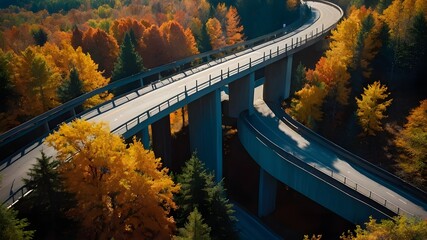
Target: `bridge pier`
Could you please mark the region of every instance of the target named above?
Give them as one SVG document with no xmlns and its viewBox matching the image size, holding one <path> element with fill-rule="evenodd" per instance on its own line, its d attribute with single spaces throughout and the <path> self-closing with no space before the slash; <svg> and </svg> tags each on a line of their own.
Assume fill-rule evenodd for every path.
<svg viewBox="0 0 427 240">
<path fill-rule="evenodd" d="M 151 125 L 152 129 L 152 147 L 155 154 L 156 158 L 160 157 L 162 159 L 163 165 L 169 168 L 172 167 L 172 158 L 171 154 L 172 150 L 171 136 L 170 119 L 169 115 L 168 115 L 155 122 Z"/>
<path fill-rule="evenodd" d="M 287 66 L 286 73 L 285 86 L 284 99 L 285 99 L 289 98 L 290 94 L 291 86 L 292 66 L 293 66 L 293 54 L 292 54 L 287 57 Z"/>
<path fill-rule="evenodd" d="M 135 134 L 135 135 L 128 139 L 127 139 L 130 143 L 131 138 L 135 137 L 140 140 L 146 150 L 150 149 L 152 146 L 150 144 L 150 139 L 148 127 L 144 127 L 144 128 Z"/>
<path fill-rule="evenodd" d="M 273 63 L 265 67 L 265 79 L 263 91 L 263 97 L 265 101 L 270 101 L 274 102 L 281 101 L 289 97 L 290 93 L 292 71 L 293 55 L 289 55 L 288 57 Z"/>
<path fill-rule="evenodd" d="M 240 113 L 245 110 L 249 110 L 249 114 L 252 114 L 254 111 L 253 103 L 254 99 L 255 74 L 254 72 L 253 72 L 229 84 L 229 103 L 228 116 L 234 118 L 238 118 Z"/>
<path fill-rule="evenodd" d="M 190 135 L 190 147 L 191 151 L 197 151 L 198 158 L 205 163 L 207 169 L 215 171 L 215 177 L 216 181 L 220 181 L 222 178 L 222 124 L 221 101 L 220 90 L 218 89 L 188 104 L 189 129 Z"/>
<path fill-rule="evenodd" d="M 261 217 L 265 216 L 271 213 L 275 210 L 276 206 L 277 183 L 277 180 L 267 172 L 264 169 L 260 168 L 259 188 L 258 201 L 258 216 Z"/>
<path fill-rule="evenodd" d="M 150 149 L 151 145 L 150 147 L 150 139 L 148 127 L 146 127 L 142 129 L 141 134 L 141 142 L 142 142 L 145 149 Z"/>
</svg>

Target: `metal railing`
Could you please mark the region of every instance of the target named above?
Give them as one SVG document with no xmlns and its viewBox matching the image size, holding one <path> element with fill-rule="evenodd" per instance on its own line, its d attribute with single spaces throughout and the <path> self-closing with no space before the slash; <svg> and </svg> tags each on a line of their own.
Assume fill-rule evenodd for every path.
<svg viewBox="0 0 427 240">
<path fill-rule="evenodd" d="M 14 152 L 18 153 L 32 145 L 48 135 L 51 131 L 56 129 L 60 123 L 69 121 L 78 117 L 84 116 L 89 118 L 95 116 L 112 108 L 123 104 L 135 98 L 191 75 L 228 60 L 239 56 L 247 51 L 254 51 L 252 48 L 282 37 L 292 35 L 294 30 L 302 26 L 303 24 L 310 16 L 302 16 L 300 19 L 286 27 L 269 34 L 247 41 L 230 46 L 192 56 L 187 58 L 154 68 L 109 84 L 93 91 L 82 95 L 42 114 L 0 135 L 0 149 L 6 151 L 11 151 L 11 147 L 17 149 L 6 156 L 2 156 L 2 158 L 9 156 L 9 159 L 2 159 L 8 161 Z M 96 95 L 117 89 L 117 88 L 135 83 L 139 83 L 139 87 L 130 90 L 126 93 L 102 104 L 96 106 L 79 114 L 76 114 L 76 108 L 78 108 L 88 99 Z M 149 79 L 154 76 L 158 80 L 144 85 L 144 79 Z M 31 140 L 20 140 L 29 134 L 33 137 Z M 32 142 L 29 144 L 19 146 L 18 142 Z M 133 92 L 135 97 L 129 97 Z M 218 58 L 218 54 L 225 57 Z"/>
<path fill-rule="evenodd" d="M 427 201 L 427 193 L 421 189 L 409 183 L 395 175 L 391 173 L 352 153 L 308 128 L 285 113 L 284 109 L 280 108 L 280 110 L 274 111 L 276 116 L 280 116 L 280 120 L 288 126 L 299 134 L 310 138 L 322 145 L 322 146 L 331 150 L 335 152 L 339 156 L 345 158 L 347 162 L 351 163 L 363 168 L 371 173 L 382 178 L 395 185 L 422 200 L 423 201 Z M 272 107 L 267 103 L 273 110 L 275 108 Z"/>
<path fill-rule="evenodd" d="M 310 35 L 305 35 L 305 38 L 295 38 L 295 41 L 290 45 L 285 44 L 277 47 L 274 52 L 271 48 L 269 54 L 265 54 L 261 57 L 255 59 L 249 58 L 249 62 L 242 65 L 238 64 L 236 68 L 232 69 L 228 68 L 227 71 L 222 71 L 218 76 L 212 77 L 210 74 L 208 80 L 200 83 L 196 79 L 196 86 L 189 89 L 184 88 L 184 91 L 174 96 L 155 106 L 135 117 L 129 120 L 122 125 L 112 130 L 115 133 L 121 134 L 127 131 L 133 127 L 141 123 L 148 118 L 153 116 L 158 113 L 181 101 L 205 88 L 211 87 L 215 89 L 223 86 L 222 81 L 236 74 L 248 71 L 249 72 L 255 66 L 265 62 L 268 62 L 279 56 L 284 57 L 297 51 L 318 40 L 318 37 L 329 31 L 334 27 L 332 26 L 328 28 L 316 31 L 312 31 Z"/>
<path fill-rule="evenodd" d="M 277 57 L 284 57 L 300 50 L 313 43 L 336 26 L 336 23 L 326 28 L 322 25 L 321 29 L 317 28 L 303 38 L 292 38 L 292 43 L 278 46 L 275 50 L 271 49 L 269 54 L 265 54 L 261 57 L 253 60 L 250 58 L 248 64 L 240 65 L 233 69 L 229 69 L 225 72 L 221 71 L 221 74 L 213 78 L 209 75 L 209 80 L 200 84 L 196 80 L 196 86 L 190 89 L 186 89 L 182 92 L 153 107 L 128 121 L 120 126 L 111 131 L 120 135 L 151 117 L 186 99 L 188 97 L 204 89 L 211 87 L 214 89 L 221 86 L 222 81 L 236 74 L 251 70 L 251 68 L 262 63 L 272 61 Z M 273 40 L 295 35 L 296 33 L 287 34 L 290 29 L 296 29 L 302 26 L 307 17 L 286 28 L 256 39 L 221 49 L 198 55 L 176 62 L 157 68 L 145 73 L 141 73 L 110 84 L 104 87 L 85 94 L 43 114 L 23 124 L 0 136 L 0 147 L 4 146 L 5 142 L 10 142 L 10 139 L 16 138 L 16 134 L 33 127 L 44 125 L 52 118 L 49 114 L 58 115 L 64 112 L 71 111 L 75 113 L 74 108 L 81 105 L 86 99 L 109 90 L 137 81 L 141 82 L 146 77 L 180 65 L 177 63 L 188 63 L 206 56 L 211 56 L 220 53 L 225 53 L 231 49 L 235 49 L 243 46 L 251 48 L 270 41 L 274 43 L 281 42 Z M 84 112 L 80 116 L 92 117 L 95 115 L 99 114 L 133 99 L 155 90 L 164 79 L 162 79 L 138 89 L 138 91 L 131 91 L 138 96 L 129 97 L 125 95 Z M 26 187 L 24 186 L 10 195 L 6 202 L 22 197 L 26 192 Z M 47 126 L 48 132 L 35 141 L 41 143 L 43 138 L 54 129 L 58 129 L 58 126 L 51 127 Z M 28 146 L 34 147 L 34 142 L 18 150 L 18 154 L 24 155 L 28 150 Z M 224 57 L 217 60 L 216 64 L 222 63 L 228 57 Z M 5 160 L 10 161 L 12 157 L 16 158 L 16 153 Z M 14 196 L 19 193 L 22 193 L 20 197 Z M 184 69 L 177 75 L 185 73 Z M 235 53 L 233 58 L 239 55 Z M 207 63 L 208 64 L 216 61 L 215 60 Z M 244 50 L 255 51 L 251 49 Z M 77 117 L 76 114 L 73 118 Z"/>
<path fill-rule="evenodd" d="M 409 216 L 414 216 L 414 214 L 404 209 L 389 201 L 383 197 L 366 187 L 346 176 L 337 172 L 326 166 L 320 162 L 312 163 L 308 163 L 297 157 L 289 153 L 281 147 L 267 137 L 261 132 L 248 120 L 246 116 L 242 117 L 240 117 L 244 122 L 255 134 L 257 138 L 278 154 L 284 159 L 296 166 L 304 170 L 304 168 L 297 164 L 296 165 L 296 161 L 301 164 L 304 164 L 311 167 L 317 171 L 322 173 L 347 187 L 348 189 L 353 190 L 357 192 L 379 204 L 383 206 L 392 212 L 396 214 L 403 214 Z M 306 172 L 314 176 L 316 174 L 307 170 Z M 382 213 L 387 216 L 389 215 L 378 209 L 377 209 L 376 210 Z M 368 204 L 361 199 L 357 199 L 367 204 Z M 376 208 L 372 206 L 370 207 Z"/>
</svg>

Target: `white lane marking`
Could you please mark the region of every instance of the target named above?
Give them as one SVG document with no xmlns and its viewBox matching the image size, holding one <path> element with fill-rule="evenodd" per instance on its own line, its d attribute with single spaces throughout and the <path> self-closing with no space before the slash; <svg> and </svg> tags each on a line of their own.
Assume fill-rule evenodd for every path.
<svg viewBox="0 0 427 240">
<path fill-rule="evenodd" d="M 404 201 L 400 199 L 397 199 L 406 205 L 407 203 Z"/>
<path fill-rule="evenodd" d="M 114 121 L 114 122 L 118 120 L 116 117 L 113 121 Z"/>
<path fill-rule="evenodd" d="M 393 197 L 396 197 L 394 195 L 386 191 L 387 194 Z"/>
</svg>

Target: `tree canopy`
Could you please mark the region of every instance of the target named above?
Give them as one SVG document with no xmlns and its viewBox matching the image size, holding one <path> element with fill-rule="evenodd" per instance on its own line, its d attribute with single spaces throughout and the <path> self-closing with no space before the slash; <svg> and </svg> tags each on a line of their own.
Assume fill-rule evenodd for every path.
<svg viewBox="0 0 427 240">
<path fill-rule="evenodd" d="M 400 156 L 399 161 L 400 165 L 404 172 L 414 180 L 422 185 L 427 179 L 427 104 L 427 100 L 422 100 L 420 105 L 412 110 L 407 118 L 407 122 L 397 136 L 395 140 L 395 145 L 403 150 L 403 154 Z"/>
<path fill-rule="evenodd" d="M 118 239 L 141 238 L 169 238 L 175 227 L 174 219 L 168 215 L 171 209 L 175 209 L 176 205 L 172 198 L 173 194 L 179 191 L 179 186 L 175 184 L 168 175 L 168 169 L 162 167 L 161 160 L 155 158 L 153 152 L 145 150 L 140 142 L 135 140 L 127 147 L 122 138 L 111 133 L 104 123 L 90 123 L 83 120 L 77 120 L 67 124 L 62 124 L 58 131 L 46 137 L 46 142 L 56 150 L 58 159 L 60 163 L 58 170 L 63 178 L 66 190 L 74 194 L 77 202 L 76 206 L 69 211 L 68 215 L 82 224 L 82 235 L 91 238 L 112 238 Z"/>
<path fill-rule="evenodd" d="M 199 209 L 207 224 L 211 229 L 211 235 L 212 239 L 235 239 L 237 235 L 234 225 L 236 220 L 234 216 L 234 210 L 225 195 L 225 191 L 221 182 L 215 184 L 213 175 L 207 172 L 203 163 L 194 154 L 186 163 L 182 170 L 182 173 L 177 176 L 177 180 L 181 187 L 181 192 L 176 195 L 176 203 L 180 206 L 177 212 L 177 220 L 178 226 L 184 226 L 186 219 L 195 208 Z"/>
<path fill-rule="evenodd" d="M 401 216 L 395 216 L 392 220 L 388 219 L 384 219 L 379 222 L 371 217 L 368 222 L 365 223 L 365 228 L 363 228 L 358 224 L 353 234 L 350 230 L 346 235 L 345 233 L 341 237 L 342 240 L 362 240 L 379 239 L 398 240 L 405 239 L 409 240 L 426 239 L 427 237 L 427 221 L 411 217 Z"/>
<path fill-rule="evenodd" d="M 382 120 L 387 117 L 385 114 L 387 107 L 391 105 L 392 99 L 387 99 L 390 93 L 387 93 L 387 86 L 381 85 L 379 81 L 377 81 L 365 88 L 363 93 L 360 99 L 356 98 L 357 106 L 358 104 L 357 114 L 359 121 L 364 133 L 368 135 L 376 135 L 376 131 L 382 131 Z"/>
<path fill-rule="evenodd" d="M 185 223 L 185 227 L 183 228 L 178 229 L 179 233 L 177 237 L 173 239 L 180 240 L 210 240 L 210 234 L 211 228 L 205 223 L 203 218 L 199 211 L 198 211 L 196 207 L 189 215 L 187 219 L 187 223 Z"/>
</svg>

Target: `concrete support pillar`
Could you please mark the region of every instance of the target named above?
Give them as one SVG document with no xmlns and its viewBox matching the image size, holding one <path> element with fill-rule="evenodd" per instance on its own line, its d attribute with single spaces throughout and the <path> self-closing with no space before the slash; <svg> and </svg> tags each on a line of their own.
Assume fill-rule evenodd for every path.
<svg viewBox="0 0 427 240">
<path fill-rule="evenodd" d="M 254 97 L 255 73 L 253 72 L 248 75 L 241 78 L 229 84 L 229 109 L 228 113 L 230 117 L 237 118 L 241 112 L 245 110 L 249 110 L 249 114 L 253 114 L 254 109 L 253 105 Z"/>
<path fill-rule="evenodd" d="M 168 114 L 167 116 L 155 122 L 151 125 L 152 129 L 152 147 L 156 157 L 160 157 L 162 159 L 163 165 L 170 168 L 172 165 L 172 158 L 171 154 L 172 150 L 171 137 L 170 118 Z"/>
<path fill-rule="evenodd" d="M 277 185 L 277 180 L 269 174 L 263 169 L 261 167 L 260 171 L 259 188 L 258 211 L 258 216 L 261 217 L 265 216 L 271 213 L 275 210 L 276 203 Z"/>
<path fill-rule="evenodd" d="M 285 86 L 284 99 L 285 99 L 289 98 L 290 94 L 291 86 L 292 68 L 293 60 L 293 54 L 292 54 L 287 57 L 287 66 L 286 73 Z"/>
<path fill-rule="evenodd" d="M 145 149 L 149 149 L 151 148 L 150 143 L 150 139 L 148 127 L 145 127 L 141 132 L 141 142 L 142 142 Z"/>
<path fill-rule="evenodd" d="M 263 92 L 263 96 L 264 100 L 274 102 L 281 101 L 289 97 L 291 76 L 292 62 L 292 55 L 284 59 L 280 60 L 265 67 L 265 80 Z"/>
<path fill-rule="evenodd" d="M 206 167 L 210 170 L 215 172 L 215 177 L 216 181 L 220 181 L 222 178 L 222 120 L 220 90 L 216 90 L 208 94 L 188 104 L 188 105 L 190 140 L 190 147 L 191 151 L 197 151 L 197 154 L 200 160 L 205 163 Z"/>
</svg>

